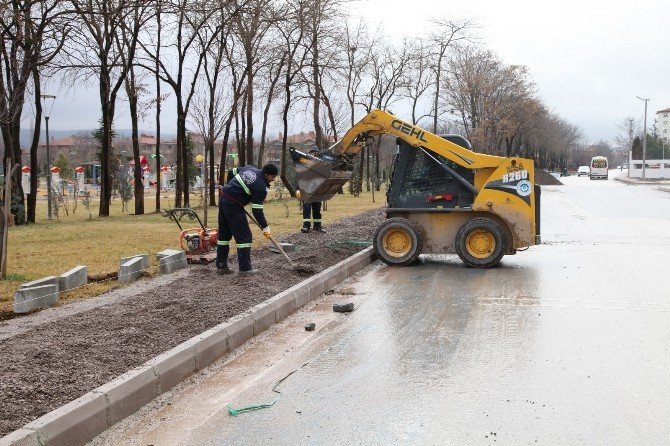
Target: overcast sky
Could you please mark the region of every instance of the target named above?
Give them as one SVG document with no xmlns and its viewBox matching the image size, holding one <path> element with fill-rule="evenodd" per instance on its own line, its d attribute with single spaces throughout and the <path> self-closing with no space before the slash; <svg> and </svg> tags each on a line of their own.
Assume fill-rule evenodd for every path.
<svg viewBox="0 0 670 446">
<path fill-rule="evenodd" d="M 642 0 L 632 2 L 581 0 L 542 1 L 538 0 L 513 0 L 509 1 L 475 0 L 452 2 L 436 0 L 369 0 L 357 4 L 359 13 L 383 25 L 385 31 L 396 35 L 411 33 L 418 35 L 426 29 L 426 20 L 438 15 L 447 18 L 472 18 L 478 22 L 483 45 L 498 54 L 505 63 L 528 66 L 540 96 L 548 107 L 566 119 L 582 128 L 587 141 L 613 140 L 617 132 L 617 123 L 627 116 L 642 120 L 644 113 L 644 103 L 635 97 L 650 98 L 648 109 L 648 126 L 652 126 L 655 111 L 670 107 L 670 0 Z"/>
<path fill-rule="evenodd" d="M 351 4 L 350 11 L 365 18 L 373 27 L 380 26 L 385 34 L 392 36 L 418 36 L 427 29 L 428 21 L 434 17 L 474 19 L 480 27 L 477 32 L 484 47 L 493 51 L 506 63 L 528 66 L 540 96 L 548 107 L 566 119 L 582 128 L 588 143 L 601 139 L 613 141 L 617 131 L 617 123 L 627 116 L 642 120 L 645 105 L 636 96 L 649 98 L 648 127 L 653 124 L 655 111 L 670 107 L 670 0 L 643 0 L 626 3 L 624 8 L 616 1 L 568 0 L 551 2 L 524 0 L 509 1 L 479 0 L 452 2 L 441 0 L 367 0 Z M 97 89 L 80 86 L 68 90 L 52 86 L 46 89 L 58 94 L 50 122 L 51 129 L 88 129 L 96 127 L 99 114 Z M 175 117 L 174 104 L 166 104 L 162 122 L 164 132 L 173 132 Z M 118 107 L 116 128 L 130 128 L 126 105 L 121 103 Z M 152 118 L 140 126 L 150 131 L 155 128 Z"/>
</svg>

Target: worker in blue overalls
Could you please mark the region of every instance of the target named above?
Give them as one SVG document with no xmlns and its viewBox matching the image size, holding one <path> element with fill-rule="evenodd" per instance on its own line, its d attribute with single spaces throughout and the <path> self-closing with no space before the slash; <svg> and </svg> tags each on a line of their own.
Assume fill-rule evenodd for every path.
<svg viewBox="0 0 670 446">
<path fill-rule="evenodd" d="M 229 247 L 231 238 L 235 238 L 239 268 L 239 274 L 253 274 L 257 272 L 251 265 L 251 254 L 252 236 L 247 217 L 243 207 L 251 202 L 252 214 L 261 227 L 264 235 L 268 239 L 271 235 L 270 228 L 264 215 L 263 206 L 270 183 L 275 180 L 279 169 L 273 164 L 267 164 L 261 169 L 251 166 L 247 166 L 233 169 L 230 173 L 228 184 L 222 188 L 219 204 L 219 225 L 216 266 L 218 274 L 229 274 L 233 272 L 228 266 Z"/>
</svg>

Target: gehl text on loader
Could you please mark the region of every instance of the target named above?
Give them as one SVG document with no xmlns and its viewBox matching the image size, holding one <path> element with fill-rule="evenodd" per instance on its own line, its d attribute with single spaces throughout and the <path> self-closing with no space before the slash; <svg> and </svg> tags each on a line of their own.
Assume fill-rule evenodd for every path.
<svg viewBox="0 0 670 446">
<path fill-rule="evenodd" d="M 398 150 L 393 161 L 387 198 L 387 218 L 376 231 L 373 241 L 374 251 L 386 264 L 402 266 L 415 262 L 420 254 L 456 253 L 468 267 L 485 268 L 497 265 L 502 257 L 540 243 L 540 187 L 534 183 L 534 163 L 531 159 L 495 156 L 474 152 L 469 141 L 458 135 L 436 135 L 382 110 L 373 110 L 349 130 L 339 142 L 317 154 L 305 154 L 291 147 L 290 152 L 295 165 L 302 200 L 310 202 L 329 200 L 352 176 L 354 156 L 376 136 L 386 134 L 396 136 Z"/>
</svg>

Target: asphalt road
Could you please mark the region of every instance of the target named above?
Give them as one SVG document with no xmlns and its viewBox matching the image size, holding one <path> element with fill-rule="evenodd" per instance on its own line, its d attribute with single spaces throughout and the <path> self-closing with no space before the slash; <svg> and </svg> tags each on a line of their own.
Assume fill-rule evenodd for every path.
<svg viewBox="0 0 670 446">
<path fill-rule="evenodd" d="M 484 271 L 465 268 L 455 256 L 425 258 L 420 265 L 395 269 L 377 264 L 338 290 L 251 342 L 245 350 L 190 380 L 95 440 L 96 444 L 192 445 L 255 444 L 291 445 L 302 444 L 622 444 L 668 444 L 670 433 L 670 194 L 651 187 L 568 177 L 565 186 L 543 187 L 543 245 L 504 258 L 500 267 Z M 235 408 L 274 401 L 280 394 L 272 391 L 273 385 L 282 395 L 271 408 L 230 416 L 225 404 Z M 357 310 L 348 316 L 331 312 L 332 302 L 355 301 Z M 302 326 L 315 321 L 318 330 L 306 333 Z"/>
</svg>

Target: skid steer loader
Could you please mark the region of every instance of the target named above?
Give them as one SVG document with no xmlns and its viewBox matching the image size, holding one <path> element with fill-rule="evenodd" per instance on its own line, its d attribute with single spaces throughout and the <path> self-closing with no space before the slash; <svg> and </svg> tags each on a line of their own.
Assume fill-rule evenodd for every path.
<svg viewBox="0 0 670 446">
<path fill-rule="evenodd" d="M 512 157 L 500 157 L 474 152 L 466 139 L 457 135 L 437 136 L 417 126 L 409 124 L 382 110 L 374 110 L 357 123 L 332 147 L 317 154 L 306 154 L 292 148 L 291 155 L 294 162 L 302 199 L 308 202 L 328 200 L 351 178 L 354 156 L 377 135 L 387 134 L 396 136 L 398 149 L 393 162 L 387 198 L 387 218 L 377 229 L 373 239 L 374 250 L 381 260 L 388 264 L 402 266 L 415 262 L 421 253 L 456 253 L 468 267 L 485 268 L 497 265 L 503 256 L 514 254 L 519 250 L 540 243 L 540 187 L 534 184 L 534 160 Z"/>
</svg>

